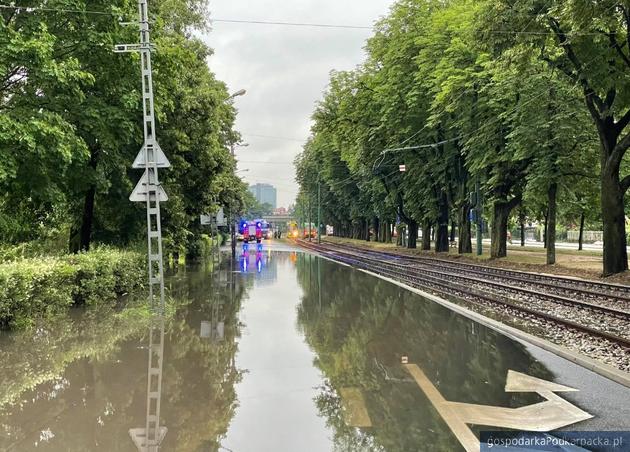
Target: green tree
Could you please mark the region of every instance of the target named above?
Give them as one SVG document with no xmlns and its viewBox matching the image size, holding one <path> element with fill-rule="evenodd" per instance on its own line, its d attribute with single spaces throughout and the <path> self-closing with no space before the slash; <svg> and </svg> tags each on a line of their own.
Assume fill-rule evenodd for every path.
<svg viewBox="0 0 630 452">
<path fill-rule="evenodd" d="M 559 71 L 583 93 L 584 105 L 590 116 L 600 141 L 600 171 L 601 206 L 604 234 L 604 264 L 603 271 L 606 275 L 625 271 L 628 267 L 626 247 L 624 196 L 630 185 L 630 174 L 624 177 L 621 173 L 625 154 L 630 146 L 630 100 L 627 79 L 630 66 L 629 50 L 624 48 L 628 41 L 630 26 L 630 11 L 626 3 L 612 0 L 593 3 L 585 0 L 565 1 L 546 0 L 541 2 L 509 2 L 498 0 L 488 2 L 485 14 L 489 32 L 500 30 L 523 31 L 488 39 L 496 48 L 508 48 L 520 42 L 528 43 L 543 61 Z"/>
</svg>

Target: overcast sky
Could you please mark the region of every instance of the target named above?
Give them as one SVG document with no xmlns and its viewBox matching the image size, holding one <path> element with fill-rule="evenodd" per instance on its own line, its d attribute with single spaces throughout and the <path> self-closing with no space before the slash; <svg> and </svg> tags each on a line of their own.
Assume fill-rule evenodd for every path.
<svg viewBox="0 0 630 452">
<path fill-rule="evenodd" d="M 214 22 L 210 33 L 205 36 L 206 42 L 216 51 L 209 61 L 211 70 L 216 73 L 218 78 L 226 82 L 231 92 L 246 88 L 247 94 L 234 100 L 239 112 L 236 126 L 249 146 L 236 150 L 240 170 L 249 170 L 239 174 L 250 183 L 272 183 L 278 190 L 278 205 L 286 207 L 294 201 L 297 191 L 294 175 L 293 161 L 309 134 L 313 109 L 326 87 L 330 71 L 351 69 L 364 60 L 364 43 L 371 34 L 371 30 L 313 28 L 272 25 L 239 24 Z M 211 18 L 216 19 L 316 23 L 370 26 L 381 16 L 386 15 L 393 0 L 211 0 Z"/>
</svg>

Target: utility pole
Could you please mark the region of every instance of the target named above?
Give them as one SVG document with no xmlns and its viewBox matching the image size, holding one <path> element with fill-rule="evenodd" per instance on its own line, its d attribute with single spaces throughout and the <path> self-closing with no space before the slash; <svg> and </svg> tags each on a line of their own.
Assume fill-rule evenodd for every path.
<svg viewBox="0 0 630 452">
<path fill-rule="evenodd" d="M 321 192 L 321 183 L 318 179 L 318 224 L 317 229 L 318 227 L 318 232 L 317 237 L 318 235 L 318 244 L 321 244 Z"/>
<path fill-rule="evenodd" d="M 308 196 L 308 231 L 309 239 L 308 237 L 309 242 L 312 242 L 312 240 L 311 233 L 312 235 L 311 228 L 311 220 L 312 222 L 311 215 L 311 194 L 309 191 Z"/>
<path fill-rule="evenodd" d="M 231 250 L 232 258 L 236 257 L 236 227 L 235 218 L 233 214 L 233 207 L 234 206 L 230 205 L 230 222 L 231 244 Z M 235 143 L 231 143 L 231 151 L 232 159 L 235 160 Z"/>
<path fill-rule="evenodd" d="M 483 208 L 480 185 L 478 178 L 476 182 L 475 192 L 475 196 L 476 204 L 475 208 L 476 212 L 476 241 L 477 255 L 481 256 L 483 253 L 483 238 L 482 234 L 483 220 L 482 216 Z"/>
<path fill-rule="evenodd" d="M 150 41 L 148 6 L 147 0 L 138 0 L 139 23 L 129 23 L 123 24 L 140 26 L 140 44 L 115 45 L 114 53 L 124 53 L 135 52 L 140 54 L 142 87 L 144 145 L 133 163 L 133 168 L 144 169 L 144 173 L 129 198 L 131 202 L 142 202 L 146 203 L 149 289 L 149 304 L 152 314 L 151 327 L 149 337 L 146 421 L 144 429 L 140 428 L 130 429 L 129 433 L 138 450 L 145 452 L 157 452 L 167 430 L 166 427 L 160 427 L 160 414 L 164 344 L 164 322 L 165 300 L 163 255 L 160 203 L 169 200 L 159 181 L 158 168 L 169 168 L 170 163 L 162 151 L 156 138 L 151 56 L 152 48 Z"/>
</svg>

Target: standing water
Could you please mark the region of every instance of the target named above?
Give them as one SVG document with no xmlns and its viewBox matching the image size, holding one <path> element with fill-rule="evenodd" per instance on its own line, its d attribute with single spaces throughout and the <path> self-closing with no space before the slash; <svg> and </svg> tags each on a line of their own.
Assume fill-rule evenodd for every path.
<svg viewBox="0 0 630 452">
<path fill-rule="evenodd" d="M 556 377 L 543 355 L 537 356 L 530 348 L 385 281 L 310 255 L 266 251 L 243 256 L 233 261 L 225 254 L 220 262 L 177 270 L 168 279 L 168 290 L 177 308 L 166 323 L 160 422 L 167 430 L 160 450 L 207 451 L 462 450 L 459 442 L 400 361 L 416 363 L 446 400 L 509 407 L 523 406 L 541 401 L 537 395 L 504 392 L 508 369 L 551 381 Z M 55 320 L 33 331 L 0 335 L 0 450 L 33 451 L 135 451 L 128 430 L 145 426 L 148 322 L 133 310 L 96 309 L 73 312 L 71 319 Z"/>
</svg>

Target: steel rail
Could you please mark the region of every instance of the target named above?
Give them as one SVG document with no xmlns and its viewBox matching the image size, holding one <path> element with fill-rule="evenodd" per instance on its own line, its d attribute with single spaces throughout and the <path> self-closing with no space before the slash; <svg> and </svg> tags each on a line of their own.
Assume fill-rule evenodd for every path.
<svg viewBox="0 0 630 452">
<path fill-rule="evenodd" d="M 480 279 L 472 276 L 461 274 L 434 271 L 424 267 L 420 268 L 416 266 L 411 267 L 395 263 L 387 263 L 384 265 L 396 266 L 402 271 L 407 271 L 411 270 L 423 272 L 425 274 L 442 276 L 453 279 L 463 279 L 477 284 L 481 284 L 518 294 L 522 294 L 535 297 L 544 298 L 551 302 L 570 307 L 578 306 L 587 309 L 626 320 L 630 320 L 630 312 L 619 309 L 570 298 L 554 294 L 536 291 L 531 289 L 509 285 L 496 281 Z M 463 270 L 453 266 L 444 266 L 441 268 L 447 268 L 451 270 L 461 271 Z M 570 289 L 575 292 L 583 292 L 578 289 Z M 422 263 L 419 265 L 428 265 Z M 528 281 L 522 281 L 530 284 Z"/>
<path fill-rule="evenodd" d="M 597 287 L 611 291 L 615 291 L 630 294 L 630 286 L 611 284 L 596 281 L 584 280 L 526 272 L 515 270 L 484 266 L 475 264 L 455 262 L 450 260 L 419 256 L 402 256 L 397 254 L 370 250 L 360 247 L 349 245 L 343 245 L 342 248 L 348 248 L 375 255 L 391 257 L 391 258 L 419 263 L 431 262 L 445 268 L 458 269 L 466 269 L 471 272 L 483 275 L 489 274 L 497 278 L 503 278 L 528 284 L 535 284 L 555 290 L 571 291 L 599 298 L 614 299 L 624 303 L 630 303 L 630 296 L 611 293 L 598 292 L 588 289 L 581 288 L 575 286 Z M 330 246 L 339 246 L 337 245 L 326 244 Z"/>
<path fill-rule="evenodd" d="M 630 340 L 626 338 L 581 324 L 567 319 L 543 312 L 514 303 L 450 281 L 448 284 L 438 278 L 426 275 L 421 278 L 416 275 L 407 274 L 384 268 L 390 264 L 346 253 L 341 250 L 330 251 L 322 250 L 318 245 L 306 244 L 301 241 L 297 243 L 303 247 L 318 252 L 323 252 L 334 260 L 363 268 L 369 271 L 409 283 L 412 287 L 428 288 L 439 292 L 451 297 L 462 298 L 461 296 L 454 295 L 453 290 L 472 297 L 476 297 L 493 304 L 498 304 L 560 325 L 565 328 L 569 328 L 608 340 L 626 348 L 630 348 Z M 478 305 L 480 304 L 464 298 L 465 302 L 472 302 Z"/>
</svg>

